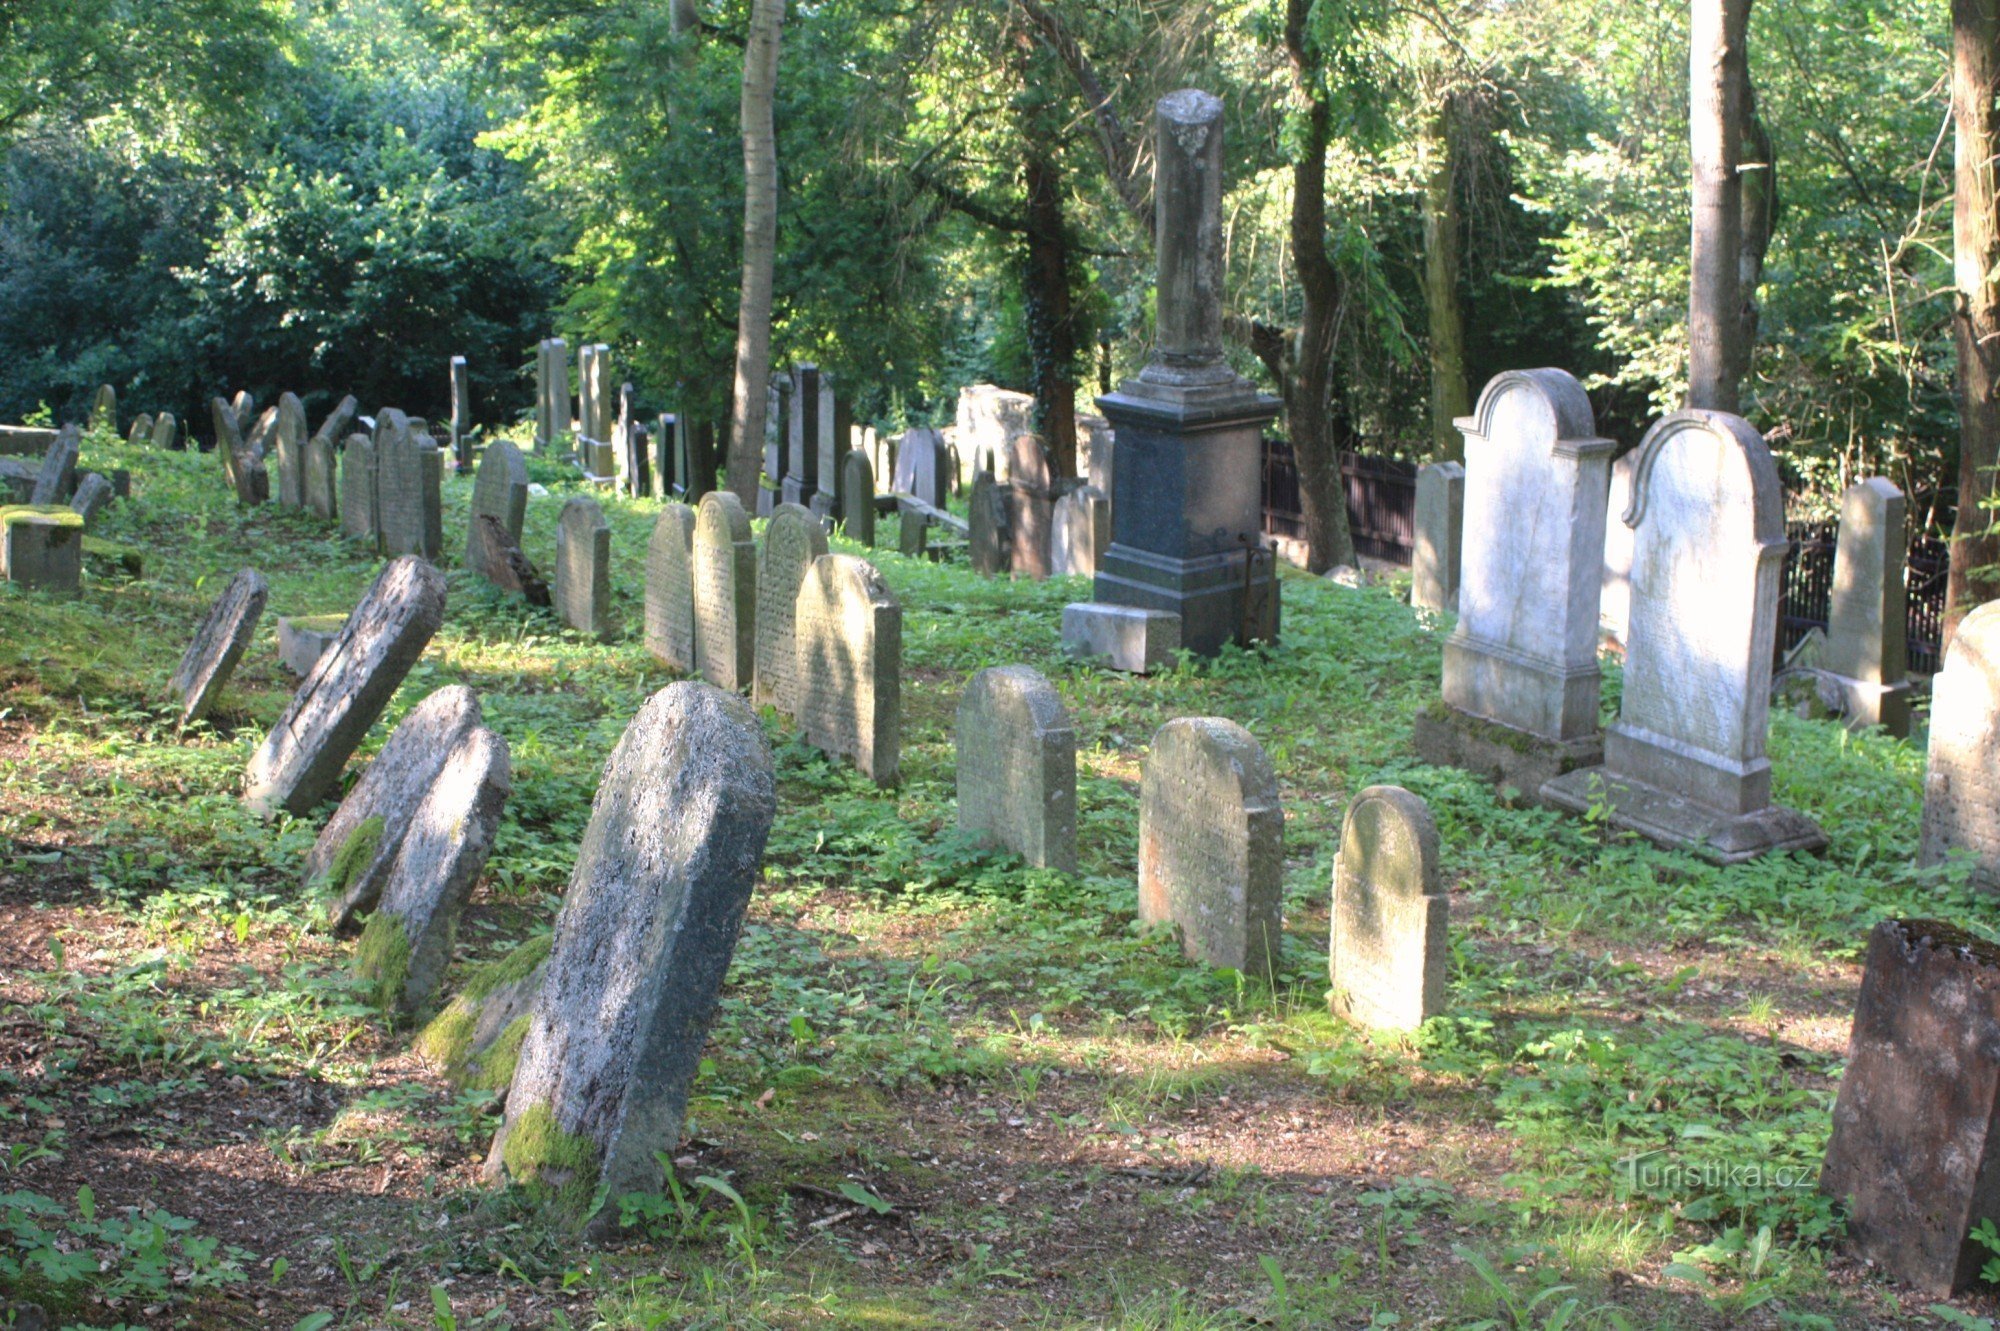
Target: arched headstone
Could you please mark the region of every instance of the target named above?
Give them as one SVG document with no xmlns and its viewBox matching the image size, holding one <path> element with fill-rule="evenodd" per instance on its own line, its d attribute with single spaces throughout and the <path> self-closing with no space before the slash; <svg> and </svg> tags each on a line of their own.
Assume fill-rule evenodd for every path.
<svg viewBox="0 0 2000 1331">
<path fill-rule="evenodd" d="M 1368 1028 L 1414 1029 L 1443 1009 L 1447 974 L 1449 905 L 1439 876 L 1439 834 L 1424 800 L 1394 785 L 1363 789 L 1347 810 L 1333 876 L 1329 969 L 1333 1012 Z"/>
<path fill-rule="evenodd" d="M 805 741 L 829 754 L 850 758 L 861 772 L 883 787 L 894 783 L 899 767 L 901 618 L 899 604 L 878 571 L 862 558 L 829 554 L 815 559 L 798 591 L 795 615 L 798 724 Z"/>
<path fill-rule="evenodd" d="M 773 509 L 758 554 L 755 632 L 753 700 L 759 706 L 768 705 L 789 716 L 796 716 L 798 708 L 797 644 L 795 625 L 797 595 L 813 562 L 830 551 L 825 531 L 819 520 L 799 504 L 782 504 Z"/>
<path fill-rule="evenodd" d="M 300 399 L 293 393 L 287 392 L 281 395 L 277 409 L 275 441 L 279 476 L 279 502 L 282 507 L 304 507 L 305 449 L 308 427 L 305 411 Z"/>
<path fill-rule="evenodd" d="M 751 686 L 756 647 L 757 550 L 749 518 L 735 494 L 720 489 L 704 496 L 699 504 L 693 546 L 694 590 L 697 664 L 702 677 L 718 687 L 739 693 Z"/>
<path fill-rule="evenodd" d="M 692 545 L 697 522 L 696 511 L 685 503 L 669 502 L 663 509 L 649 541 L 645 589 L 644 646 L 654 658 L 674 671 L 693 673 L 698 666 Z"/>
<path fill-rule="evenodd" d="M 340 478 L 339 515 L 343 535 L 374 547 L 378 542 L 376 485 L 378 466 L 378 456 L 374 441 L 369 434 L 356 433 L 349 436 L 339 467 Z"/>
<path fill-rule="evenodd" d="M 524 459 L 513 443 L 501 438 L 486 445 L 478 463 L 471 503 L 466 563 L 473 567 L 473 544 L 477 517 L 484 516 L 495 518 L 517 544 L 520 540 L 524 524 L 529 482 Z"/>
<path fill-rule="evenodd" d="M 1036 866 L 1074 873 L 1077 869 L 1075 736 L 1070 717 L 1054 687 L 1038 672 L 1023 664 L 982 669 L 971 678 L 957 708 L 955 733 L 958 828 L 987 837 Z"/>
</svg>

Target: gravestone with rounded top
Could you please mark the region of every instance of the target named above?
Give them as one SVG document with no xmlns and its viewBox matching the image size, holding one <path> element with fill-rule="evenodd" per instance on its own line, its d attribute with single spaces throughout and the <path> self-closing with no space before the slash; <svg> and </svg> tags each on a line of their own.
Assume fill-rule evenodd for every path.
<svg viewBox="0 0 2000 1331">
<path fill-rule="evenodd" d="M 795 612 L 797 721 L 805 742 L 829 754 L 851 759 L 859 771 L 880 786 L 893 785 L 899 768 L 901 629 L 900 605 L 877 570 L 866 561 L 852 556 L 831 554 L 818 557 L 808 570 L 797 595 Z"/>
<path fill-rule="evenodd" d="M 959 830 L 979 835 L 1020 856 L 1031 865 L 1072 873 L 1077 870 L 1075 733 L 1069 715 L 1054 687 L 1038 672 L 1023 664 L 982 669 L 972 677 L 958 705 L 955 728 L 957 812 Z"/>
<path fill-rule="evenodd" d="M 1907 633 L 1905 497 L 1889 480 L 1875 476 L 1850 487 L 1844 495 L 1835 553 L 1833 586 L 1826 642 L 1820 665 L 1822 676 L 1838 690 L 1847 724 L 1857 728 L 1881 726 L 1890 734 L 1905 738 L 1910 732 L 1910 683 L 1907 671 Z"/>
<path fill-rule="evenodd" d="M 756 647 L 758 591 L 757 575 L 758 553 L 748 516 L 734 493 L 718 490 L 704 496 L 699 504 L 693 546 L 695 632 L 698 670 L 710 684 L 739 693 L 751 686 Z"/>
<path fill-rule="evenodd" d="M 268 599 L 268 587 L 264 578 L 252 568 L 239 571 L 206 613 L 170 681 L 169 689 L 181 699 L 180 725 L 185 726 L 207 716 L 229 680 L 254 635 Z"/>
<path fill-rule="evenodd" d="M 173 412 L 161 412 L 154 420 L 151 433 L 152 446 L 159 449 L 172 449 L 178 444 L 178 420 Z"/>
<path fill-rule="evenodd" d="M 1014 577 L 1042 581 L 1052 575 L 1053 503 L 1049 490 L 1019 483 L 1007 483 L 998 486 L 1004 518 L 1005 565 Z"/>
<path fill-rule="evenodd" d="M 1943 668 L 1933 681 L 1919 864 L 1934 865 L 1955 857 L 1968 860 L 1971 884 L 1988 892 L 2000 892 L 2000 600 L 1978 606 L 1962 620 L 1946 652 Z"/>
<path fill-rule="evenodd" d="M 663 509 L 649 540 L 645 589 L 644 642 L 648 652 L 668 668 L 684 673 L 694 673 L 698 666 L 694 597 L 693 542 L 697 519 L 696 511 L 685 503 L 669 502 Z"/>
<path fill-rule="evenodd" d="M 858 449 L 849 451 L 842 465 L 841 503 L 843 531 L 847 538 L 867 547 L 874 547 L 876 518 L 874 473 L 866 454 Z"/>
<path fill-rule="evenodd" d="M 140 413 L 134 420 L 127 434 L 127 444 L 134 446 L 145 446 L 150 443 L 154 420 L 150 413 Z"/>
<path fill-rule="evenodd" d="M 96 389 L 88 419 L 90 429 L 117 432 L 119 417 L 117 394 L 112 385 L 105 384 Z"/>
<path fill-rule="evenodd" d="M 351 614 L 337 639 L 298 687 L 281 718 L 249 762 L 244 785 L 244 802 L 256 813 L 267 818 L 281 811 L 300 816 L 336 790 L 342 768 L 377 720 L 441 624 L 445 605 L 445 577 L 426 561 L 404 556 L 387 564 Z"/>
<path fill-rule="evenodd" d="M 758 553 L 753 702 L 760 706 L 771 706 L 787 716 L 796 716 L 799 704 L 795 620 L 797 595 L 813 562 L 830 552 L 824 526 L 804 507 L 789 503 L 773 509 Z"/>
<path fill-rule="evenodd" d="M 1777 610 L 1778 578 L 1786 547 L 1779 476 L 1761 437 L 1747 422 L 1728 413 L 1696 410 L 1674 413 L 1656 424 L 1641 443 L 1627 523 L 1635 532 L 1630 631 L 1620 717 L 1606 732 L 1604 766 L 1573 771 L 1542 786 L 1544 800 L 1577 813 L 1608 806 L 1610 822 L 1668 847 L 1687 849 L 1720 863 L 1735 863 L 1781 849 L 1823 849 L 1826 837 L 1809 818 L 1772 803 L 1770 765 L 1765 749 Z"/>
<path fill-rule="evenodd" d="M 895 455 L 893 490 L 899 493 L 912 495 L 933 507 L 944 508 L 950 490 L 951 466 L 948 448 L 941 434 L 934 429 L 916 428 L 905 433 Z"/>
<path fill-rule="evenodd" d="M 611 636 L 610 527 L 598 503 L 585 495 L 568 499 L 560 513 L 554 591 L 555 608 L 561 620 L 571 628 L 604 641 Z"/>
<path fill-rule="evenodd" d="M 1456 611 L 1458 603 L 1465 496 L 1465 467 L 1455 461 L 1428 464 L 1418 471 L 1414 517 L 1415 539 L 1411 601 L 1414 606 L 1433 611 Z"/>
<path fill-rule="evenodd" d="M 339 467 L 340 478 L 339 517 L 343 535 L 372 547 L 378 544 L 377 513 L 377 487 L 378 454 L 374 441 L 368 434 L 357 433 L 349 435 Z"/>
<path fill-rule="evenodd" d="M 540 1186 L 555 1208 L 599 1231 L 613 1227 L 621 1194 L 661 1190 L 663 1156 L 675 1149 L 719 993 L 759 871 L 777 800 L 773 764 L 758 721 L 741 697 L 685 680 L 659 691 L 640 709 L 607 763 L 554 932 L 552 947 L 486 1167 L 487 1175 Z M 612 1201 L 594 1218 L 590 1204 L 600 1196 Z"/>
<path fill-rule="evenodd" d="M 1167 723 L 1155 735 L 1141 775 L 1138 914 L 1144 923 L 1175 925 L 1189 958 L 1267 980 L 1274 976 L 1280 953 L 1282 924 L 1283 814 L 1274 770 L 1259 743 L 1241 726 L 1222 718 L 1181 718 Z"/>
<path fill-rule="evenodd" d="M 471 514 L 474 519 L 482 515 L 494 518 L 518 544 L 522 532 L 528 495 L 528 478 L 524 459 L 514 444 L 503 438 L 488 444 L 481 455 L 476 472 L 471 503 Z M 467 564 L 472 564 L 471 545 L 475 523 L 469 523 Z"/>
<path fill-rule="evenodd" d="M 1056 500 L 1053 511 L 1051 549 L 1051 571 L 1053 576 L 1093 576 L 1110 542 L 1111 528 L 1109 500 L 1102 491 L 1087 485 L 1073 490 Z"/>
<path fill-rule="evenodd" d="M 1413 1030 L 1443 1010 L 1447 977 L 1449 904 L 1440 877 L 1438 831 L 1425 801 L 1399 786 L 1374 786 L 1361 791 L 1347 810 L 1333 877 L 1329 966 L 1332 1010 L 1361 1027 Z"/>
<path fill-rule="evenodd" d="M 431 435 L 416 430 L 406 418 L 380 431 L 376 440 L 377 508 L 381 552 L 389 556 L 414 555 L 436 562 L 442 555 L 442 453 Z"/>
<path fill-rule="evenodd" d="M 279 474 L 278 497 L 280 506 L 296 508 L 304 506 L 305 450 L 308 426 L 303 404 L 295 394 L 287 392 L 280 397 L 275 424 L 275 447 Z"/>
</svg>

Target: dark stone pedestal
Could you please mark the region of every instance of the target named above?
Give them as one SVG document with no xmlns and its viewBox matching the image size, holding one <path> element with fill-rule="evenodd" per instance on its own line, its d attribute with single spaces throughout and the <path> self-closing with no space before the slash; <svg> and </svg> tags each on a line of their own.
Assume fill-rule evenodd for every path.
<svg viewBox="0 0 2000 1331">
<path fill-rule="evenodd" d="M 1557 741 L 1466 713 L 1440 700 L 1416 716 L 1413 737 L 1415 750 L 1428 763 L 1471 771 L 1500 786 L 1511 787 L 1530 800 L 1540 802 L 1540 790 L 1547 783 L 1576 770 L 1597 766 L 1603 762 L 1603 742 L 1600 732 L 1570 741 Z"/>
<path fill-rule="evenodd" d="M 1212 388 L 1173 389 L 1136 381 L 1097 402 L 1114 431 L 1113 539 L 1094 581 L 1095 602 L 1165 611 L 1181 617 L 1181 645 L 1200 655 L 1214 655 L 1225 642 L 1275 639 L 1279 625 L 1279 595 L 1274 560 L 1262 547 L 1261 430 L 1278 412 L 1280 403 L 1239 380 Z"/>
</svg>

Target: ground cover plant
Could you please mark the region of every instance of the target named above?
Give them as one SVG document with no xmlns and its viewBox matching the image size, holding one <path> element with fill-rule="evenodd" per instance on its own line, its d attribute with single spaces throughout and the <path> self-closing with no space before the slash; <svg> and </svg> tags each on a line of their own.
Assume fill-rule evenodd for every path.
<svg viewBox="0 0 2000 1331">
<path fill-rule="evenodd" d="M 1903 1296 L 1839 1253 L 1840 1216 L 1814 1189 L 1869 926 L 1891 913 L 1946 918 L 2000 938 L 2000 910 L 1952 869 L 1915 871 L 1921 748 L 1781 714 L 1772 723 L 1776 795 L 1828 829 L 1830 852 L 1718 869 L 1543 810 L 1410 755 L 1411 719 L 1435 697 L 1445 622 L 1413 613 L 1392 582 L 1358 589 L 1288 573 L 1282 644 L 1132 679 L 1069 664 L 1058 652 L 1059 611 L 1081 582 L 1014 583 L 873 551 L 904 609 L 903 779 L 886 793 L 807 747 L 766 713 L 780 777 L 780 814 L 664 1195 L 619 1198 L 623 1235 L 586 1247 L 477 1175 L 499 1113 L 494 1090 L 453 1091 L 407 1029 L 388 1023 L 298 881 L 300 861 L 325 815 L 258 823 L 235 800 L 243 765 L 290 690 L 274 648 L 276 616 L 344 613 L 378 562 L 301 511 L 235 505 L 213 456 L 132 449 L 100 433 L 85 442 L 86 466 L 131 468 L 134 494 L 103 519 L 104 536 L 141 554 L 143 572 L 93 560 L 80 601 L 0 591 L 0 1298 L 37 1304 L 55 1325 L 235 1327 L 1826 1327 L 1993 1324 L 1986 1295 L 1946 1305 Z M 601 645 L 452 567 L 447 620 L 352 769 L 434 688 L 464 682 L 513 749 L 514 792 L 444 992 L 549 930 L 605 757 L 642 700 L 671 679 L 638 645 L 643 554 L 658 504 L 599 494 L 612 526 L 618 640 Z M 1286 805 L 1286 939 L 1273 974 L 1204 971 L 1134 920 L 1138 777 L 1153 731 L 1180 715 L 1228 716 L 1264 743 Z M 1325 1013 L 1328 881 L 1347 800 L 1379 781 L 1425 796 L 1442 831 L 1453 948 L 1448 1010 L 1406 1040 L 1367 1039 Z M 953 710 L 971 672 L 1015 660 L 1046 673 L 1078 728 L 1081 873 L 1062 876 L 974 846 L 953 831 Z M 206 603 L 247 563 L 271 581 L 270 613 L 215 714 L 180 736 L 163 687 Z M 547 568 L 574 473 L 537 458 L 523 547 Z M 458 550 L 472 484 L 446 481 L 446 551 Z"/>
</svg>

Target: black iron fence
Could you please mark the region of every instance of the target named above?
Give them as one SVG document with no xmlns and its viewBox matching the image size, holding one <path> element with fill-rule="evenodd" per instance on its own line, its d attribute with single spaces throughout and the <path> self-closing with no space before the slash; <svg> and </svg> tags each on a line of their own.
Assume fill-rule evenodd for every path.
<svg viewBox="0 0 2000 1331">
<path fill-rule="evenodd" d="M 1778 650 L 1780 660 L 1815 628 L 1825 628 L 1829 622 L 1833 587 L 1837 522 L 1793 522 L 1787 524 L 1788 548 L 1781 578 Z M 1940 647 L 1948 558 L 1947 543 L 1933 538 L 1919 537 L 1909 545 L 1906 566 L 1906 625 L 1909 667 L 1914 674 L 1933 674 L 1940 668 Z"/>
</svg>

